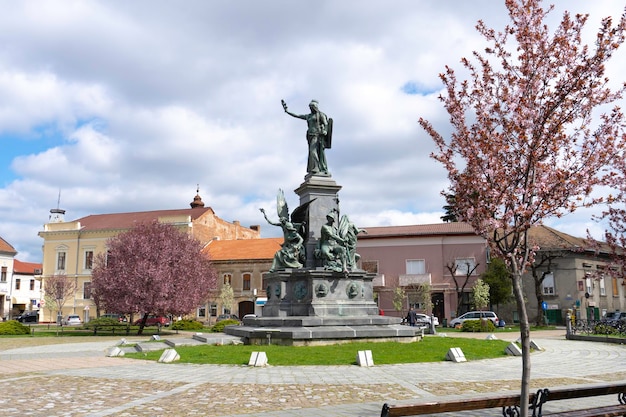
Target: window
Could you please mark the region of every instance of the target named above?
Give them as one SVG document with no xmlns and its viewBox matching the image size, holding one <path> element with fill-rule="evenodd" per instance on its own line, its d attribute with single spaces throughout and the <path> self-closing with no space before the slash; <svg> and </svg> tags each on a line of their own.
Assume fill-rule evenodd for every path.
<svg viewBox="0 0 626 417">
<path fill-rule="evenodd" d="M 66 259 L 66 252 L 58 252 L 57 255 L 57 270 L 61 271 L 65 270 L 66 266 L 65 267 Z"/>
<path fill-rule="evenodd" d="M 618 283 L 617 277 L 612 277 L 612 282 L 613 296 L 619 296 Z"/>
<path fill-rule="evenodd" d="M 542 291 L 543 295 L 555 295 L 554 277 L 554 273 L 545 273 L 542 283 Z"/>
<path fill-rule="evenodd" d="M 244 273 L 243 276 L 243 290 L 248 290 L 248 292 L 251 288 L 251 274 L 249 273 Z"/>
<path fill-rule="evenodd" d="M 587 275 L 585 279 L 586 293 L 591 294 L 592 294 L 592 279 L 588 276 Z"/>
<path fill-rule="evenodd" d="M 91 282 L 88 281 L 83 283 L 83 299 L 91 299 Z"/>
<path fill-rule="evenodd" d="M 599 279 L 600 287 L 600 295 L 602 296 L 606 296 L 605 278 L 606 277 L 602 277 Z"/>
<path fill-rule="evenodd" d="M 420 275 L 425 274 L 425 260 L 406 260 L 406 271 L 407 275 Z"/>
<path fill-rule="evenodd" d="M 20 290 L 21 286 L 21 279 L 17 278 L 15 280 L 15 290 Z"/>
<path fill-rule="evenodd" d="M 374 260 L 365 260 L 363 261 L 362 262 L 362 269 L 369 273 L 373 273 L 378 274 L 379 268 L 378 261 Z"/>
<path fill-rule="evenodd" d="M 89 250 L 87 251 L 85 251 L 84 268 L 85 270 L 89 270 L 93 269 L 93 251 Z"/>
<path fill-rule="evenodd" d="M 206 317 L 206 307 L 204 306 L 202 306 L 198 308 L 198 317 Z"/>
<path fill-rule="evenodd" d="M 32 279 L 30 281 L 30 291 L 34 291 L 35 289 L 35 281 L 36 280 Z"/>
<path fill-rule="evenodd" d="M 210 316 L 212 317 L 216 317 L 217 315 L 217 304 L 210 304 L 209 309 L 210 307 Z"/>
<path fill-rule="evenodd" d="M 459 258 L 455 260 L 455 275 L 469 276 L 469 275 L 473 274 L 476 268 L 475 259 L 471 258 Z"/>
<path fill-rule="evenodd" d="M 1 267 L 0 280 L 0 282 L 6 282 L 7 280 L 7 268 L 8 267 L 5 266 Z"/>
<path fill-rule="evenodd" d="M 232 285 L 232 274 L 228 273 L 224 273 L 226 274 L 223 274 L 223 283 L 225 284 Z"/>
</svg>

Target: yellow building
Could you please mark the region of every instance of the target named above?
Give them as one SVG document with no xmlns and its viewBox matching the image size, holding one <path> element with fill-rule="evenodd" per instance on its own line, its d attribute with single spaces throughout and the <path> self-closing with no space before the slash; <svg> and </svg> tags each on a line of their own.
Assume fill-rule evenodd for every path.
<svg viewBox="0 0 626 417">
<path fill-rule="evenodd" d="M 97 316 L 91 294 L 91 273 L 95 256 L 106 251 L 106 244 L 108 239 L 130 229 L 138 223 L 156 221 L 172 224 L 188 233 L 206 245 L 213 240 L 250 239 L 260 239 L 260 226 L 242 227 L 238 221 L 228 222 L 218 217 L 211 208 L 205 208 L 200 196 L 196 195 L 190 209 L 182 209 L 91 215 L 71 221 L 64 221 L 64 211 L 59 209 L 51 210 L 50 220 L 38 235 L 44 239 L 43 248 L 42 294 L 44 293 L 46 278 L 56 274 L 63 274 L 75 280 L 77 289 L 74 295 L 65 302 L 62 311 L 64 317 L 70 314 L 78 314 L 84 322 Z M 42 304 L 41 322 L 56 322 L 56 306 Z"/>
</svg>

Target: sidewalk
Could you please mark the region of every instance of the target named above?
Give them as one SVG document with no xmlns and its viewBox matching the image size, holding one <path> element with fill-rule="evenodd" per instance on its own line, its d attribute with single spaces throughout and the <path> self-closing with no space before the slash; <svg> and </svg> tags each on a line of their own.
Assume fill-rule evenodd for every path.
<svg viewBox="0 0 626 417">
<path fill-rule="evenodd" d="M 3 395 L 0 401 L 5 416 L 89 416 L 93 417 L 172 416 L 329 417 L 379 416 L 383 402 L 440 398 L 444 396 L 473 396 L 483 393 L 518 391 L 521 372 L 521 358 L 515 357 L 460 363 L 447 362 L 376 366 L 368 369 L 355 366 L 256 367 L 213 365 L 165 364 L 120 358 L 104 358 L 104 349 L 113 345 L 112 341 L 18 348 L 0 352 L 0 365 L 4 371 L 0 383 Z M 530 336 L 545 351 L 532 354 L 532 389 L 626 379 L 626 347 L 601 343 L 567 341 L 559 331 L 553 333 L 541 332 Z M 453 413 L 458 416 L 502 416 L 500 409 L 470 413 Z M 498 337 L 512 340 L 519 336 L 514 333 L 501 333 Z M 592 403 L 615 403 L 616 398 L 602 398 Z M 566 408 L 577 404 L 571 401 L 560 406 Z M 556 410 L 560 405 L 551 403 L 550 410 Z"/>
</svg>

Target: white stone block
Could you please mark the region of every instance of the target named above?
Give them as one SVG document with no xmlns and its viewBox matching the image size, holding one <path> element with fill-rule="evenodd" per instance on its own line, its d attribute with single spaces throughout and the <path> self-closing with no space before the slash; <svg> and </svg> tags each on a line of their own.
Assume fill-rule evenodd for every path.
<svg viewBox="0 0 626 417">
<path fill-rule="evenodd" d="M 259 367 L 266 366 L 268 362 L 267 357 L 265 352 L 252 352 L 250 358 L 248 365 L 248 366 L 252 366 Z"/>
<path fill-rule="evenodd" d="M 169 363 L 180 359 L 180 357 L 178 353 L 177 353 L 175 349 L 165 349 L 162 354 L 159 360 L 157 361 L 160 363 Z"/>
<path fill-rule="evenodd" d="M 495 336 L 496 335 L 492 333 L 490 334 L 486 337 L 486 340 L 497 340 L 499 339 Z"/>
<path fill-rule="evenodd" d="M 521 348 L 515 343 L 510 343 L 505 350 L 506 354 L 512 356 L 521 356 L 522 354 Z"/>
<path fill-rule="evenodd" d="M 532 340 L 531 339 L 530 344 L 531 349 L 537 350 L 539 351 L 543 351 L 544 349 L 539 346 Z"/>
<path fill-rule="evenodd" d="M 118 346 L 125 345 L 127 342 L 125 338 L 123 338 L 119 340 L 116 344 L 116 346 Z"/>
<path fill-rule="evenodd" d="M 358 351 L 356 358 L 356 361 L 359 366 L 366 367 L 374 366 L 373 356 L 371 350 L 366 350 L 364 351 Z"/>
<path fill-rule="evenodd" d="M 156 341 L 162 340 L 161 339 L 159 335 L 154 335 L 151 338 L 151 340 Z"/>
<path fill-rule="evenodd" d="M 455 362 L 465 362 L 467 361 L 464 355 L 464 354 L 460 348 L 450 348 L 447 354 L 446 355 L 446 360 L 449 360 Z"/>
<path fill-rule="evenodd" d="M 124 351 L 118 347 L 116 346 L 108 348 L 105 351 L 105 355 L 108 357 L 115 357 L 124 356 Z"/>
</svg>

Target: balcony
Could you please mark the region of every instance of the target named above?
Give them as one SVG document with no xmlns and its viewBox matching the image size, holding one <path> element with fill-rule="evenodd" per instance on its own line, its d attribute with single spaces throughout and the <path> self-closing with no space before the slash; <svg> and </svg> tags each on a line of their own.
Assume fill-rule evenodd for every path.
<svg viewBox="0 0 626 417">
<path fill-rule="evenodd" d="M 424 284 L 431 284 L 431 273 L 425 274 L 415 274 L 399 275 L 399 285 L 402 287 L 414 286 L 418 286 Z"/>
<path fill-rule="evenodd" d="M 378 274 L 373 278 L 372 283 L 373 287 L 384 287 L 385 285 L 385 275 L 383 274 Z"/>
</svg>

